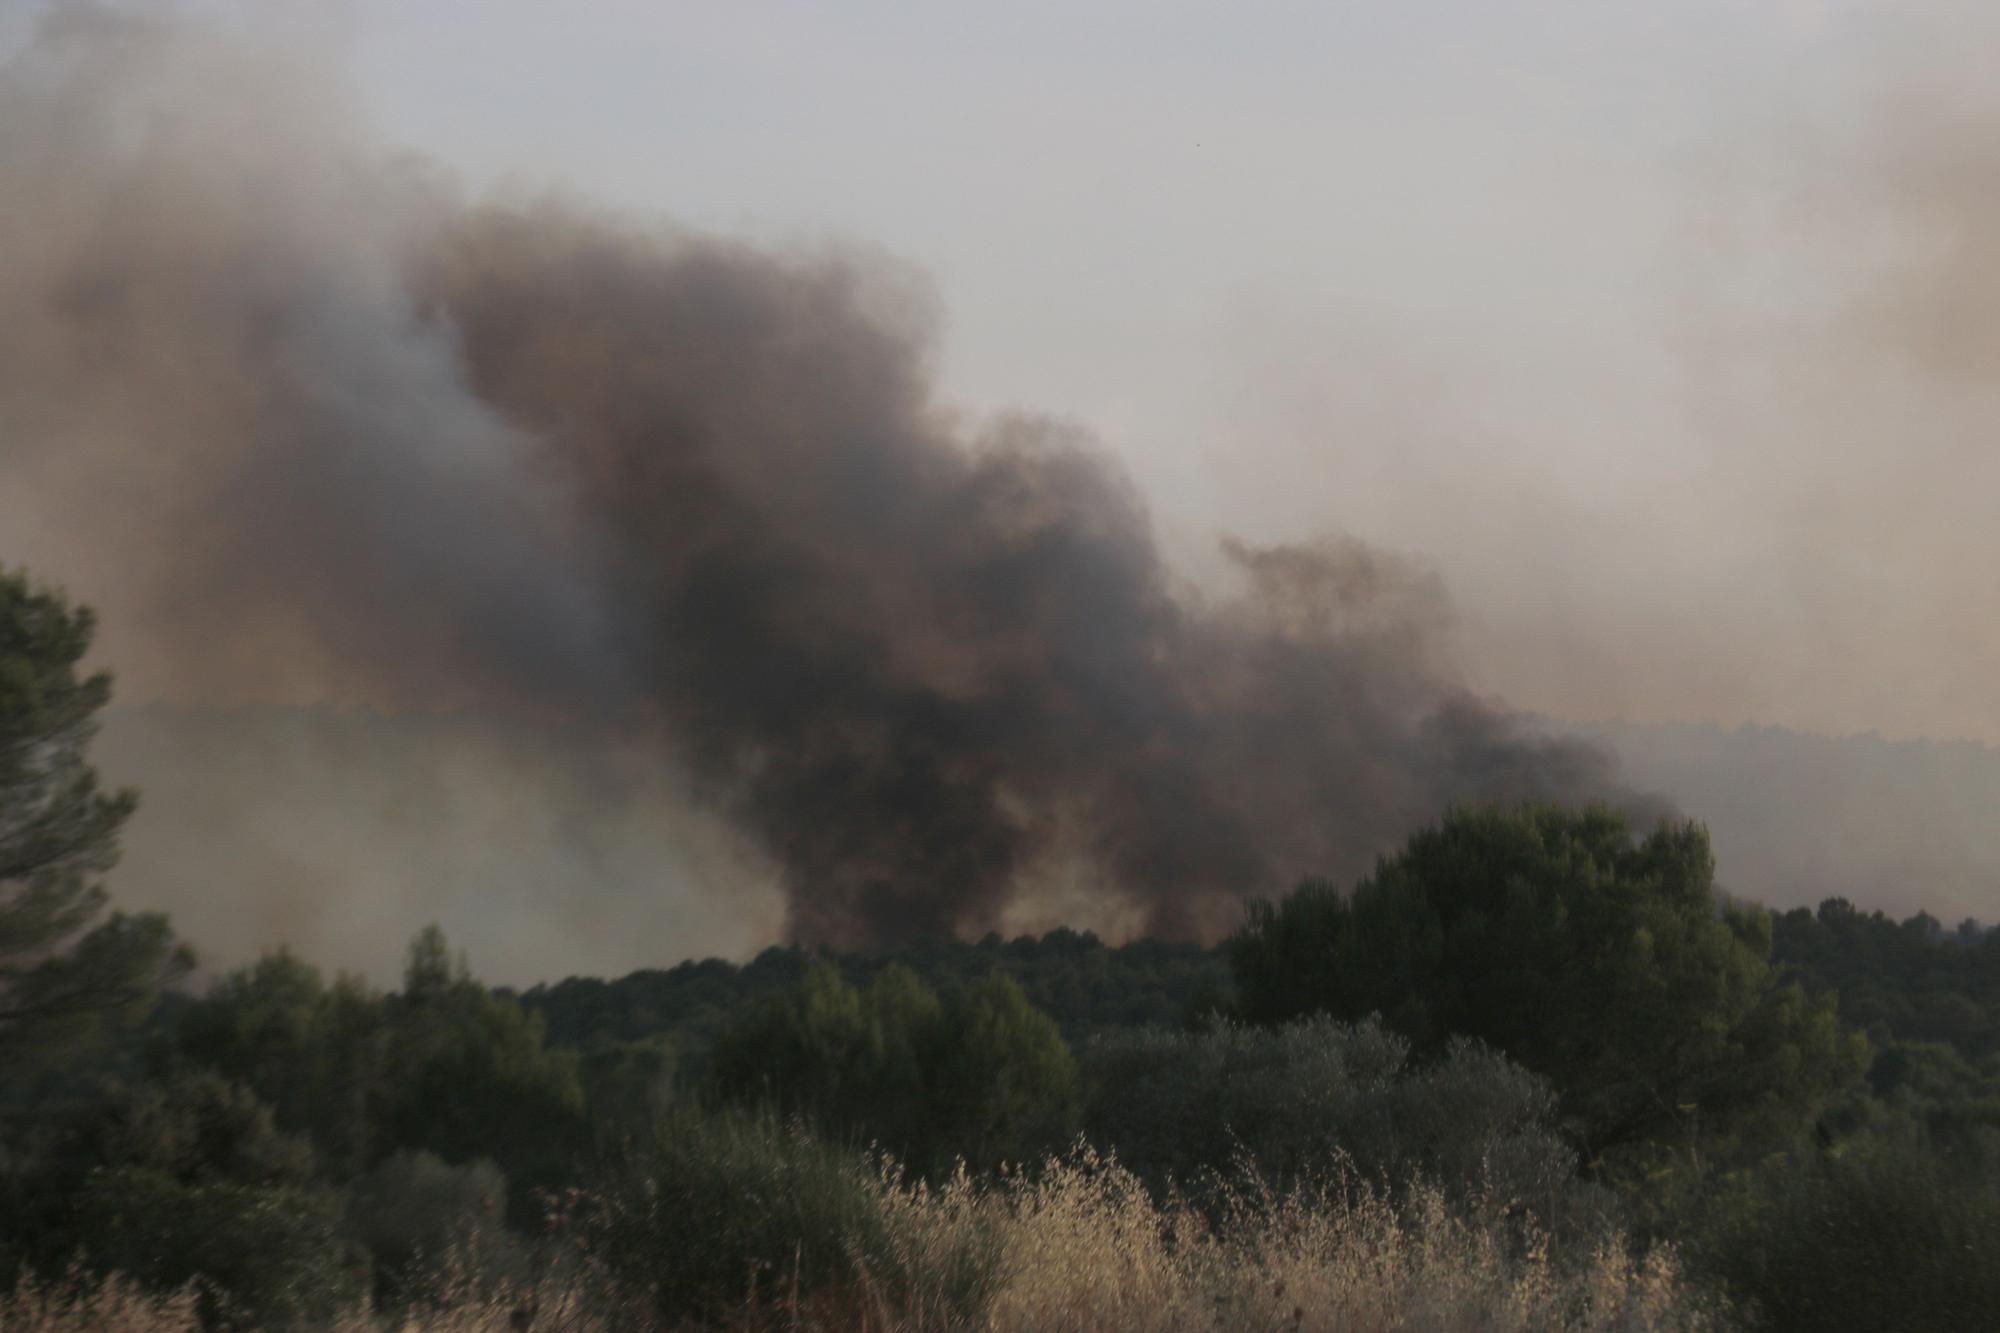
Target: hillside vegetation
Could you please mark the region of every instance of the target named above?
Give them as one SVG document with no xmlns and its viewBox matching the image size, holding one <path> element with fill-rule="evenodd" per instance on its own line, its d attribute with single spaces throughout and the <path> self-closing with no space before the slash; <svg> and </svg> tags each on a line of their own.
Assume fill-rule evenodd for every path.
<svg viewBox="0 0 2000 1333">
<path fill-rule="evenodd" d="M 0 1293 L 0 1330 L 284 1328 L 1895 1329 L 1975 1327 L 2000 1308 L 2000 936 L 1979 926 L 1866 914 L 1842 899 L 1779 915 L 1718 893 L 1708 833 L 1694 822 L 1635 828 L 1616 810 L 1525 804 L 1453 808 L 1353 885 L 1312 880 L 1253 910 L 1220 949 L 1139 941 L 1114 948 L 1084 933 L 940 943 L 877 957 L 772 949 L 741 966 L 715 960 L 514 992 L 485 986 L 435 927 L 410 942 L 399 985 L 384 989 L 280 951 L 196 987 L 166 920 L 116 914 L 101 885 L 134 798 L 99 789 L 87 750 L 109 681 L 81 674 L 89 615 L 11 576 L 0 580 Z"/>
</svg>

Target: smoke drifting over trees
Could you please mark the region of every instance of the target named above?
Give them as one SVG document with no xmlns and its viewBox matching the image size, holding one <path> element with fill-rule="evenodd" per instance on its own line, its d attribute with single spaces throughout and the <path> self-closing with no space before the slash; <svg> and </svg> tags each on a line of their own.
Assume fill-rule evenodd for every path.
<svg viewBox="0 0 2000 1333">
<path fill-rule="evenodd" d="M 102 608 L 109 657 L 138 696 L 213 704 L 330 702 L 520 718 L 523 753 L 549 728 L 650 747 L 779 867 L 793 937 L 847 946 L 884 945 L 991 925 L 1024 896 L 1083 881 L 1131 928 L 1176 935 L 1214 933 L 1241 901 L 1309 870 L 1345 877 L 1454 797 L 1610 791 L 1597 751 L 1530 737 L 1456 678 L 1439 643 L 1443 598 L 1419 569 L 1354 543 L 1229 548 L 1245 576 L 1240 596 L 1216 602 L 1177 585 L 1129 480 L 1072 427 L 1031 417 L 968 424 L 932 397 L 924 298 L 900 270 L 858 252 L 782 253 L 607 219 L 574 202 L 466 205 L 429 167 L 382 153 L 355 131 L 338 95 L 282 57 L 88 9 L 59 14 L 0 84 L 0 309 L 0 524 L 9 552 Z"/>
</svg>

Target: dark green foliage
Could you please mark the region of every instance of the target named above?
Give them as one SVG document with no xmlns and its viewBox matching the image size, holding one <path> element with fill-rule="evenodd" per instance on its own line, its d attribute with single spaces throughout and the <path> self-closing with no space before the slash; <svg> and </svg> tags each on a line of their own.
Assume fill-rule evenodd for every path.
<svg viewBox="0 0 2000 1333">
<path fill-rule="evenodd" d="M 454 1167 L 429 1152 L 398 1151 L 349 1184 L 347 1191 L 347 1225 L 354 1238 L 369 1251 L 375 1266 L 378 1302 L 392 1307 L 405 1299 L 413 1283 L 420 1283 L 449 1253 L 474 1258 L 487 1270 L 518 1268 L 521 1261 L 516 1242 L 503 1226 L 508 1190 L 504 1175 L 488 1160 Z"/>
<path fill-rule="evenodd" d="M 545 1046 L 538 1017 L 473 982 L 432 930 L 416 941 L 402 992 L 379 996 L 351 979 L 327 984 L 315 969 L 281 953 L 220 981 L 207 997 L 174 1005 L 156 1034 L 153 1077 L 128 1087 L 77 1091 L 13 1138 L 0 1203 L 14 1217 L 1 1258 L 56 1272 L 78 1251 L 156 1286 L 203 1278 L 208 1312 L 232 1311 L 262 1320 L 316 1317 L 363 1296 L 373 1266 L 376 1297 L 393 1302 L 417 1293 L 408 1283 L 453 1245 L 465 1245 L 485 1263 L 516 1264 L 519 1248 L 503 1227 L 509 1212 L 529 1218 L 532 1187 L 567 1182 L 590 1137 L 575 1053 Z M 496 1161 L 521 1174 L 515 1189 Z"/>
<path fill-rule="evenodd" d="M 1900 1136 L 1855 1146 L 1839 1157 L 1813 1156 L 1735 1183 L 1693 1248 L 1697 1260 L 1720 1277 L 1751 1313 L 1753 1326 L 1792 1333 L 1875 1333 L 1992 1327 L 2000 1304 L 2000 1174 Z"/>
<path fill-rule="evenodd" d="M 867 997 L 844 982 L 832 964 L 813 966 L 783 998 L 765 1004 L 721 1032 L 712 1060 L 713 1075 L 725 1093 L 736 1098 L 757 1097 L 823 1114 L 855 1084 L 872 1081 L 886 1063 L 884 1047 L 904 1033 L 886 1034 Z"/>
<path fill-rule="evenodd" d="M 245 1088 L 204 1070 L 149 1082 L 118 1094 L 74 1125 L 67 1155 L 81 1168 L 118 1164 L 158 1173 L 187 1184 L 217 1178 L 249 1184 L 305 1184 L 313 1179 L 316 1164 L 310 1143 L 278 1129 L 269 1108 Z"/>
<path fill-rule="evenodd" d="M 1826 1118 L 1842 1138 L 1894 1134 L 1920 1141 L 1961 1158 L 2000 1166 L 2000 1054 L 1989 1054 L 1973 1060 L 1943 1042 L 1891 1041 L 1879 1051 L 1870 1070 L 1867 1095 L 1841 1101 Z"/>
<path fill-rule="evenodd" d="M 31 588 L 23 577 L 0 572 L 0 1060 L 15 1070 L 60 1048 L 73 1049 L 103 1024 L 142 1015 L 159 988 L 185 971 L 191 960 L 173 941 L 162 916 L 106 914 L 107 898 L 96 878 L 117 860 L 119 830 L 137 803 L 133 792 L 104 793 L 84 755 L 111 689 L 108 675 L 78 676 L 76 668 L 90 645 L 94 624 L 89 610 L 71 608 L 60 596 Z"/>
<path fill-rule="evenodd" d="M 885 1204 L 877 1168 L 859 1153 L 836 1148 L 762 1113 L 705 1114 L 688 1107 L 663 1120 L 651 1137 L 606 1169 L 600 1188 L 589 1193 L 573 1223 L 591 1259 L 603 1266 L 622 1290 L 650 1307 L 662 1328 L 690 1321 L 709 1326 L 776 1306 L 788 1291 L 822 1292 L 872 1285 L 892 1301 L 920 1288 L 953 1326 L 970 1326 L 993 1286 L 996 1255 L 973 1235 L 946 1253 L 920 1252 L 899 1233 L 898 1218 Z"/>
<path fill-rule="evenodd" d="M 546 1045 L 541 1018 L 472 981 L 463 966 L 446 967 L 443 935 L 433 927 L 414 942 L 403 992 L 386 1000 L 391 1037 L 393 1082 L 380 1114 L 390 1142 L 399 1148 L 422 1148 L 455 1163 L 491 1158 L 521 1186 L 555 1185 L 588 1134 L 576 1053 Z"/>
<path fill-rule="evenodd" d="M 1033 1008 L 1014 980 L 997 971 L 975 986 L 952 994 L 946 1002 L 926 1079 L 938 1142 L 930 1154 L 935 1165 L 947 1154 L 981 1169 L 1030 1159 L 1060 1145 L 1074 1129 L 1078 1086 L 1076 1063 L 1053 1021 Z"/>
<path fill-rule="evenodd" d="M 663 1036 L 633 1040 L 622 1040 L 599 1034 L 587 1040 L 579 1054 L 578 1072 L 591 1117 L 601 1128 L 617 1133 L 646 1129 L 677 1102 L 678 1053 L 671 1039 Z"/>
<path fill-rule="evenodd" d="M 1408 1042 L 1373 1019 L 1350 1025 L 1321 1016 L 1265 1029 L 1218 1022 L 1192 1032 L 1148 1030 L 1102 1034 L 1085 1047 L 1086 1135 L 1156 1187 L 1195 1185 L 1242 1153 L 1268 1182 L 1326 1178 L 1341 1158 L 1363 1181 L 1401 1187 L 1417 1172 L 1464 1199 L 1475 1193 L 1534 1212 L 1544 1224 L 1570 1231 L 1601 1226 L 1610 1211 L 1606 1195 L 1575 1180 L 1575 1154 L 1556 1131 L 1556 1097 L 1546 1083 L 1492 1050 L 1460 1040 L 1430 1065 L 1411 1066 Z"/>
<path fill-rule="evenodd" d="M 742 966 L 719 959 L 689 960 L 669 969 L 640 970 L 615 980 L 573 977 L 551 986 L 533 986 L 519 997 L 523 1006 L 544 1016 L 552 1042 L 580 1047 L 592 1040 L 639 1040 L 668 1035 L 680 1050 L 706 1053 L 722 1027 L 747 1009 L 781 996 L 803 977 L 813 958 L 800 949 L 768 948 Z"/>
<path fill-rule="evenodd" d="M 198 1072 L 116 1093 L 58 1126 L 32 1162 L 11 1176 L 12 1260 L 45 1272 L 60 1271 L 76 1256 L 100 1271 L 119 1271 L 157 1288 L 175 1288 L 198 1276 L 205 1281 L 204 1308 L 211 1318 L 223 1315 L 259 1324 L 328 1315 L 360 1296 L 365 1262 L 345 1236 L 341 1194 L 318 1182 L 311 1145 L 276 1130 L 269 1110 L 246 1090 L 212 1074 Z"/>
<path fill-rule="evenodd" d="M 1843 1020 L 1883 1045 L 1894 1040 L 1947 1043 L 1974 1060 L 2000 1053 L 2000 933 L 1969 921 L 1949 930 L 1925 913 L 1897 922 L 1878 912 L 1864 914 L 1843 898 L 1824 900 L 1816 911 L 1801 908 L 1778 915 L 1774 921 L 1773 959 L 1811 991 L 1838 993 Z"/>
<path fill-rule="evenodd" d="M 248 1328 L 268 1328 L 326 1319 L 353 1306 L 364 1293 L 364 1264 L 348 1244 L 343 1228 L 343 1202 L 337 1190 L 304 1186 L 254 1186 L 231 1181 L 188 1183 L 140 1167 L 97 1170 L 86 1180 L 77 1201 L 77 1232 L 92 1263 L 106 1271 L 123 1273 L 150 1287 L 169 1290 L 202 1278 L 204 1312 L 213 1323 Z"/>
<path fill-rule="evenodd" d="M 247 1085 L 273 1107 L 280 1125 L 309 1137 L 335 1172 L 345 1175 L 361 1171 L 388 1150 L 378 1123 L 382 1105 L 391 1095 L 394 1037 L 386 1004 L 358 981 L 347 977 L 328 984 L 317 970 L 283 949 L 219 980 L 204 998 L 179 1008 L 172 1016 L 171 1047 L 175 1059 L 221 1071 Z"/>
<path fill-rule="evenodd" d="M 831 962 L 816 964 L 784 999 L 768 1003 L 721 1034 L 714 1053 L 713 1075 L 722 1095 L 740 1103 L 764 1104 L 803 1114 L 841 1140 L 875 1143 L 921 1171 L 944 1170 L 961 1157 L 979 1169 L 1023 1158 L 1060 1144 L 1072 1127 L 1077 1085 L 1074 1060 L 1052 1021 L 1032 1008 L 1013 981 L 999 973 L 942 1001 L 910 971 L 893 965 L 878 973 L 864 992 L 845 983 Z"/>
<path fill-rule="evenodd" d="M 454 1164 L 490 1159 L 515 1183 L 514 1206 L 523 1207 L 527 1189 L 560 1181 L 571 1157 L 588 1144 L 588 1127 L 576 1053 L 546 1044 L 539 1017 L 478 984 L 450 959 L 441 935 L 432 929 L 414 941 L 402 993 L 377 996 L 350 979 L 327 985 L 316 970 L 281 952 L 233 975 L 177 1015 L 171 1046 L 174 1059 L 216 1069 L 248 1085 L 274 1106 L 280 1126 L 309 1135 L 342 1177 L 366 1170 L 392 1151 L 422 1149 Z"/>
<path fill-rule="evenodd" d="M 1719 1131 L 1782 1134 L 1793 1131 L 1829 1091 L 1858 1076 L 1865 1063 L 1865 1042 L 1840 1033 L 1833 1003 L 1780 985 L 1769 963 L 1769 914 L 1718 902 L 1707 835 L 1697 824 L 1665 825 L 1638 839 L 1616 811 L 1529 806 L 1454 809 L 1438 827 L 1420 832 L 1346 897 L 1326 883 L 1308 883 L 1277 905 L 1261 904 L 1229 947 L 1245 1017 L 1267 1024 L 1318 1011 L 1351 1019 L 1375 1012 L 1429 1053 L 1459 1034 L 1484 1040 L 1551 1081 L 1561 1094 L 1566 1117 L 1590 1156 L 1645 1140 L 1678 1142 Z"/>
<path fill-rule="evenodd" d="M 829 959 L 848 983 L 861 988 L 886 965 L 902 966 L 940 994 L 974 985 L 996 970 L 1014 979 L 1033 1006 L 1056 1021 L 1065 1039 L 1073 1044 L 1103 1028 L 1181 1023 L 1191 1010 L 1205 1010 L 1228 997 L 1229 968 L 1218 952 L 1191 944 L 1138 940 L 1112 949 L 1087 932 L 1057 929 L 1038 938 L 1024 935 L 1008 942 L 993 934 L 976 943 L 937 941 L 916 946 L 892 957 L 840 954 Z M 521 1002 L 547 1016 L 551 1040 L 581 1047 L 594 1038 L 637 1039 L 669 1034 L 687 1066 L 697 1067 L 729 1018 L 783 994 L 802 978 L 815 959 L 801 950 L 772 948 L 741 967 L 718 959 L 685 962 L 671 969 L 638 971 L 612 982 L 578 977 L 525 991 Z"/>
</svg>

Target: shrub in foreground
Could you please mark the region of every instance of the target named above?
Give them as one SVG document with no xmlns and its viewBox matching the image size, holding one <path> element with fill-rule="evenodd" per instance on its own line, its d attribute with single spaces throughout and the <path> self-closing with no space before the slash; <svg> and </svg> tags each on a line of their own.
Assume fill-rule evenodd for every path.
<svg viewBox="0 0 2000 1333">
<path fill-rule="evenodd" d="M 243 1088 L 210 1073 L 189 1073 L 134 1088 L 118 1089 L 52 1126 L 36 1155 L 22 1162 L 9 1183 L 13 1244 L 1 1255 L 0 1276 L 11 1277 L 12 1264 L 54 1273 L 75 1262 L 98 1272 L 118 1272 L 155 1290 L 175 1289 L 199 1277 L 203 1314 L 256 1326 L 327 1317 L 360 1297 L 365 1263 L 349 1242 L 341 1193 L 318 1178 L 310 1144 L 275 1130 L 269 1109 Z"/>
<path fill-rule="evenodd" d="M 657 1322 L 744 1327 L 918 1329 L 1130 1328 L 1152 1330 L 1411 1328 L 1492 1330 L 1701 1328 L 1711 1320 L 1664 1250 L 1635 1259 L 1614 1239 L 1557 1252 L 1541 1229 L 1418 1181 L 1392 1193 L 1333 1161 L 1278 1187 L 1247 1164 L 1196 1206 L 1170 1192 L 1162 1196 L 1113 1158 L 1082 1148 L 997 1177 L 911 1180 L 885 1164 L 833 1149 L 767 1118 L 687 1119 L 620 1168 L 619 1183 L 585 1207 L 580 1228 L 586 1248 L 621 1295 L 642 1294 Z"/>
<path fill-rule="evenodd" d="M 791 1330 L 1017 1330 L 1127 1328 L 1162 1333 L 1240 1330 L 1424 1329 L 1437 1333 L 1698 1329 L 1715 1321 L 1664 1249 L 1636 1258 L 1615 1242 L 1557 1251 L 1541 1233 L 1418 1182 L 1393 1194 L 1334 1166 L 1277 1188 L 1247 1165 L 1196 1207 L 1172 1193 L 1160 1196 L 1114 1159 L 1083 1148 L 1001 1176 L 914 1180 L 878 1160 L 834 1149 L 768 1117 L 683 1115 L 617 1165 L 599 1192 L 569 1194 L 553 1225 L 570 1247 L 531 1284 L 492 1281 L 462 1267 L 458 1279 L 422 1283 L 428 1296 L 396 1313 L 378 1314 L 358 1300 L 311 1326 L 346 1333 L 391 1329 L 470 1333 L 530 1328 L 596 1333 L 655 1327 Z M 191 1333 L 199 1321 L 192 1293 L 152 1299 L 111 1277 L 66 1290 L 26 1283 L 0 1300 L 0 1331 Z"/>
<path fill-rule="evenodd" d="M 520 1243 L 502 1224 L 508 1192 L 504 1176 L 489 1160 L 451 1166 L 429 1152 L 397 1152 L 348 1186 L 347 1221 L 350 1231 L 372 1256 L 377 1301 L 394 1304 L 416 1295 L 433 1267 L 449 1255 L 466 1264 L 476 1261 L 479 1272 L 486 1277 L 520 1277 L 525 1269 Z"/>
<path fill-rule="evenodd" d="M 1987 1327 L 2000 1309 L 2000 1175 L 1913 1142 L 1854 1147 L 1851 1155 L 1776 1167 L 1738 1192 L 1724 1221 L 1711 1225 L 1698 1256 L 1750 1311 L 1755 1328 L 1819 1333 Z"/>
<path fill-rule="evenodd" d="M 1574 1155 L 1556 1131 L 1557 1098 L 1547 1083 L 1496 1052 L 1471 1041 L 1454 1043 L 1427 1065 L 1411 1065 L 1409 1041 L 1372 1018 L 1351 1024 L 1316 1016 L 1275 1027 L 1250 1028 L 1217 1021 L 1191 1033 L 1150 1030 L 1103 1034 L 1086 1046 L 1087 1132 L 1160 1192 L 1168 1183 L 1195 1187 L 1214 1167 L 1242 1154 L 1274 1185 L 1329 1171 L 1338 1162 L 1368 1181 L 1399 1183 L 1417 1176 L 1443 1183 L 1460 1203 L 1475 1192 L 1531 1213 L 1565 1235 L 1594 1235 L 1610 1224 L 1611 1203 L 1605 1191 L 1577 1180 Z"/>
<path fill-rule="evenodd" d="M 953 1244 L 937 1245 L 899 1204 L 904 1187 L 899 1173 L 858 1153 L 842 1151 L 766 1114 L 703 1115 L 689 1110 L 663 1121 L 656 1135 L 606 1172 L 606 1187 L 586 1197 L 574 1221 L 580 1243 L 622 1301 L 642 1300 L 662 1323 L 740 1319 L 802 1292 L 865 1291 L 896 1308 L 927 1307 L 964 1323 L 984 1305 L 994 1259 L 975 1234 L 963 1233 Z"/>
</svg>

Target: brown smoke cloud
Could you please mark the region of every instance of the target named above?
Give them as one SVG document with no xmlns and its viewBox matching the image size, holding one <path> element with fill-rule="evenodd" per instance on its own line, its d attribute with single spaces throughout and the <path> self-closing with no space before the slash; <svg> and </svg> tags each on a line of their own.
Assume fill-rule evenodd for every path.
<svg viewBox="0 0 2000 1333">
<path fill-rule="evenodd" d="M 573 202 L 466 205 L 432 168 L 380 153 L 355 132 L 337 93 L 277 54 L 94 9 L 63 10 L 0 81 L 0 528 L 7 554 L 99 606 L 127 695 L 205 705 L 356 703 L 402 717 L 474 717 L 493 754 L 437 781 L 537 791 L 562 783 L 581 806 L 689 799 L 727 819 L 776 869 L 791 937 L 840 946 L 887 946 L 1016 921 L 1044 884 L 1086 882 L 1104 919 L 1163 935 L 1209 935 L 1233 922 L 1241 900 L 1311 871 L 1346 876 L 1452 799 L 1533 793 L 1572 797 L 1615 790 L 1599 751 L 1532 735 L 1465 686 L 1451 666 L 1444 595 L 1420 567 L 1353 542 L 1228 547 L 1242 591 L 1220 600 L 1181 587 L 1161 557 L 1144 501 L 1083 433 L 1031 415 L 966 424 L 932 397 L 924 294 L 895 266 L 854 250 L 784 253 L 606 219 Z M 604 756 L 639 749 L 673 779 L 592 788 Z M 370 888 L 328 884 L 341 912 Z M 582 874 L 561 890 L 578 902 L 594 891 Z"/>
</svg>

